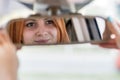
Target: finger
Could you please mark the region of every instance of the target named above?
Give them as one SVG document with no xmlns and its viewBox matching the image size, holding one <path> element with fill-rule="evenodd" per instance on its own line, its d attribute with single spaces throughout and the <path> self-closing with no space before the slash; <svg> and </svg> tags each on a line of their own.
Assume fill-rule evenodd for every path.
<svg viewBox="0 0 120 80">
<path fill-rule="evenodd" d="M 110 40 L 105 43 L 99 43 L 99 45 L 106 45 L 111 44 L 112 45 L 116 45 L 116 43 L 115 39 L 111 40 Z"/>
<path fill-rule="evenodd" d="M 0 32 L 3 34 L 5 42 L 6 41 L 7 42 L 11 42 L 10 38 L 6 30 L 4 29 Z"/>
<path fill-rule="evenodd" d="M 117 45 L 114 40 L 112 40 L 106 43 L 100 43 L 99 46 L 106 48 L 118 48 Z"/>
<path fill-rule="evenodd" d="M 0 29 L 0 45 L 4 44 L 6 41 L 5 42 L 5 37 L 2 31 L 4 30 Z"/>
<path fill-rule="evenodd" d="M 120 37 L 119 35 L 116 39 L 116 43 L 119 49 L 120 49 Z"/>
<path fill-rule="evenodd" d="M 19 50 L 23 47 L 22 46 L 21 44 L 17 44 L 15 45 L 17 50 Z"/>
<path fill-rule="evenodd" d="M 105 43 L 101 43 L 97 44 L 101 47 L 106 48 L 118 48 L 116 43 L 116 39 L 112 39 L 110 40 Z"/>
<path fill-rule="evenodd" d="M 116 20 L 117 25 L 120 27 L 120 22 L 119 24 Z"/>
<path fill-rule="evenodd" d="M 112 18 L 108 18 L 109 21 L 105 22 L 108 24 L 106 24 L 108 28 L 112 31 L 112 33 L 116 35 L 120 35 L 120 26 L 118 25 L 119 24 L 114 21 L 113 20 Z"/>
<path fill-rule="evenodd" d="M 100 47 L 107 48 L 114 48 L 118 49 L 117 45 L 113 43 L 114 44 L 108 44 L 110 43 L 106 44 L 108 43 L 104 44 L 99 44 Z"/>
</svg>

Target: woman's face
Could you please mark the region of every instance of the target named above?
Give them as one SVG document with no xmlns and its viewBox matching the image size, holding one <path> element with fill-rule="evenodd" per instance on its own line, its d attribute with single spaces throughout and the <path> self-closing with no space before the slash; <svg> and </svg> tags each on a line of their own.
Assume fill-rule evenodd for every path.
<svg viewBox="0 0 120 80">
<path fill-rule="evenodd" d="M 57 43 L 57 29 L 52 19 L 46 19 L 48 18 L 43 19 L 45 18 L 41 18 L 39 19 L 29 19 L 25 21 L 25 25 L 23 33 L 23 43 L 26 44 L 48 44 Z"/>
</svg>

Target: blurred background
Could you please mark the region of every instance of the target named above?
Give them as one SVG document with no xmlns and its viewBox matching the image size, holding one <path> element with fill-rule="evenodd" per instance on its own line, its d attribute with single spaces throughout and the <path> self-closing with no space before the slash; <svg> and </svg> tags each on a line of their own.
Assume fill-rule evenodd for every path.
<svg viewBox="0 0 120 80">
<path fill-rule="evenodd" d="M 17 54 L 19 58 L 19 65 L 20 63 L 18 75 L 19 80 L 68 80 L 120 80 L 120 73 L 118 65 L 118 61 L 120 63 L 119 59 L 120 53 L 120 51 L 119 51 L 115 49 L 108 49 L 102 48 L 96 45 L 92 45 L 88 43 L 84 43 L 86 44 L 81 44 L 61 45 L 53 45 L 45 46 L 47 45 L 41 46 L 23 46 L 21 50 L 19 50 Z M 72 12 L 76 12 L 86 15 L 97 15 L 105 17 L 109 17 L 109 16 L 117 19 L 120 20 L 120 1 L 118 0 L 92 0 L 68 0 L 69 4 L 70 4 L 70 8 Z M 26 17 L 31 14 L 35 14 L 35 9 L 37 12 L 37 7 L 33 5 L 37 3 L 35 3 L 35 0 L 0 0 L 0 25 L 3 25 L 7 23 L 10 19 L 22 17 Z"/>
</svg>

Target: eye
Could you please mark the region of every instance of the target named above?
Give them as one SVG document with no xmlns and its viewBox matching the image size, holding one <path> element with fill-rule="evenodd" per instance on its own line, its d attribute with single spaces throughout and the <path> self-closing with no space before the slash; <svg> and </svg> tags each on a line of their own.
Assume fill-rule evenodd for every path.
<svg viewBox="0 0 120 80">
<path fill-rule="evenodd" d="M 47 20 L 46 19 L 45 24 L 49 25 L 53 24 L 54 26 L 54 24 L 53 20 Z"/>
<path fill-rule="evenodd" d="M 35 22 L 28 22 L 27 24 L 26 22 L 26 27 L 30 27 L 28 28 L 32 27 L 35 27 L 36 26 Z"/>
</svg>

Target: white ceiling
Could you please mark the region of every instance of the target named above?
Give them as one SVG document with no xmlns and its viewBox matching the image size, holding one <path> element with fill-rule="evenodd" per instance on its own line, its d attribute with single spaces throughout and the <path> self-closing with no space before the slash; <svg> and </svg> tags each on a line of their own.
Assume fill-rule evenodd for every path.
<svg viewBox="0 0 120 80">
<path fill-rule="evenodd" d="M 88 1 L 90 0 L 65 0 L 67 1 L 70 3 L 77 3 L 80 2 L 78 3 L 83 3 L 87 1 Z M 37 1 L 35 0 L 17 0 L 19 1 L 27 3 L 33 3 Z M 41 1 L 43 0 L 38 0 Z M 62 0 L 64 1 L 66 1 L 64 0 Z M 51 0 L 51 1 L 52 1 L 53 0 Z M 59 0 L 57 0 L 57 1 L 58 1 Z"/>
</svg>

